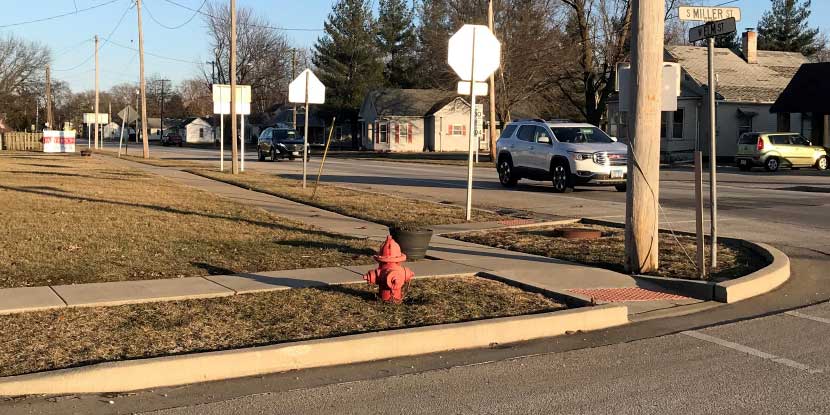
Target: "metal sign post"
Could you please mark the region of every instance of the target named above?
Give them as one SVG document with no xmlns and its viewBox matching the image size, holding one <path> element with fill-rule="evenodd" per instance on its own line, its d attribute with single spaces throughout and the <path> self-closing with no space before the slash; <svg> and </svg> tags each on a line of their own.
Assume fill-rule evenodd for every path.
<svg viewBox="0 0 830 415">
<path fill-rule="evenodd" d="M 230 113 L 231 90 L 230 85 L 222 84 L 213 84 L 212 88 L 212 92 L 214 107 L 214 114 L 220 114 L 220 171 L 224 171 L 224 115 Z M 250 114 L 251 92 L 251 85 L 236 85 L 235 105 L 236 113 L 241 116 L 242 145 L 240 150 L 240 171 L 244 171 L 244 116 Z"/>
<path fill-rule="evenodd" d="M 694 42 L 706 39 L 708 56 L 708 104 L 709 108 L 710 186 L 710 273 L 717 267 L 717 243 L 718 239 L 717 220 L 717 147 L 716 137 L 717 133 L 716 115 L 716 82 L 714 56 L 714 45 L 715 37 L 730 34 L 737 31 L 736 22 L 736 16 L 721 20 L 711 21 L 691 29 L 689 35 L 689 41 Z M 702 168 L 702 156 L 695 154 L 696 167 L 695 187 L 696 189 L 696 204 L 702 205 L 702 196 L 697 193 L 702 191 L 702 174 L 698 174 L 697 170 Z M 697 219 L 697 228 L 702 231 L 702 214 Z M 690 18 L 684 19 L 681 13 L 681 20 L 693 20 Z M 740 10 L 735 14 L 740 18 Z M 699 153 L 700 148 L 699 143 L 696 147 Z M 696 209 L 702 212 L 702 206 Z M 697 253 L 700 262 L 701 253 Z M 700 241 L 702 236 L 698 235 L 698 241 Z M 698 271 L 704 273 L 704 268 Z M 705 14 L 706 17 L 713 14 Z"/>
<path fill-rule="evenodd" d="M 305 113 L 303 157 L 303 174 L 302 187 L 307 188 L 308 137 L 309 121 L 309 104 L 325 104 L 325 87 L 314 74 L 310 69 L 305 69 L 298 77 L 289 84 L 289 102 L 294 103 L 303 103 L 305 106 Z"/>
<path fill-rule="evenodd" d="M 465 215 L 467 221 L 471 221 L 472 201 L 473 175 L 475 157 L 478 147 L 476 132 L 476 96 L 487 94 L 487 87 L 485 82 L 499 66 L 500 62 L 501 47 L 500 43 L 486 25 L 464 25 L 464 26 L 450 38 L 448 48 L 448 63 L 462 80 L 459 84 L 459 93 L 469 88 L 470 112 L 468 162 L 467 189 Z"/>
</svg>

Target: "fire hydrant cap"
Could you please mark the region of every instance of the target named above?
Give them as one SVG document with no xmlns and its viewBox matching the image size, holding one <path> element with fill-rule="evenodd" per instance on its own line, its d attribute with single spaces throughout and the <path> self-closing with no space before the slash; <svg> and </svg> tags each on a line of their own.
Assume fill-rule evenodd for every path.
<svg viewBox="0 0 830 415">
<path fill-rule="evenodd" d="M 374 256 L 374 259 L 379 262 L 386 263 L 398 263 L 406 261 L 406 255 L 402 253 L 399 245 L 389 234 L 379 250 L 379 254 Z"/>
</svg>

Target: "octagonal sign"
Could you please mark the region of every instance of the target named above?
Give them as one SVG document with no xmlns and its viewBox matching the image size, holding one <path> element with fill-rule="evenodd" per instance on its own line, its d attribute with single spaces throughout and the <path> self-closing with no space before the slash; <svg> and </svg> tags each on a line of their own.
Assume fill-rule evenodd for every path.
<svg viewBox="0 0 830 415">
<path fill-rule="evenodd" d="M 448 48 L 448 63 L 462 80 L 484 82 L 499 67 L 501 47 L 500 43 L 488 28 L 482 25 L 468 25 L 464 26 L 450 38 Z"/>
</svg>

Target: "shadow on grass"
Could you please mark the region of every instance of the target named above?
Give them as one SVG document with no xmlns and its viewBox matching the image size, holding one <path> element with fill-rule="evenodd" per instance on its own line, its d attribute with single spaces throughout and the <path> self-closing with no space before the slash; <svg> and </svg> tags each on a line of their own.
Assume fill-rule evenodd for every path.
<svg viewBox="0 0 830 415">
<path fill-rule="evenodd" d="M 320 236 L 336 238 L 342 238 L 343 236 L 323 231 L 308 229 L 301 229 L 296 227 L 267 222 L 258 221 L 239 217 L 207 213 L 155 205 L 135 203 L 72 195 L 60 189 L 48 188 L 48 191 L 35 188 L 0 185 L 0 189 L 20 192 L 71 200 L 98 203 L 153 210 L 161 212 L 168 213 L 191 216 L 198 216 L 213 219 L 241 222 L 252 225 L 277 230 L 301 232 Z M 54 192 L 61 192 L 66 194 L 59 194 Z"/>
<path fill-rule="evenodd" d="M 367 248 L 365 249 L 360 249 L 335 243 L 318 241 L 296 240 L 278 240 L 273 242 L 278 245 L 305 248 L 312 248 L 326 250 L 336 250 L 343 253 L 355 255 L 368 256 L 374 255 L 377 253 L 372 250 Z"/>
</svg>

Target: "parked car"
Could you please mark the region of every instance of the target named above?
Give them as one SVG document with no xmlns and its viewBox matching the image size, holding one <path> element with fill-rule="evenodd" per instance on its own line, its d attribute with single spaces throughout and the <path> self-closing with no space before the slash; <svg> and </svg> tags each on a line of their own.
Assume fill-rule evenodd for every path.
<svg viewBox="0 0 830 415">
<path fill-rule="evenodd" d="M 182 148 L 183 142 L 183 138 L 177 133 L 169 133 L 164 135 L 161 139 L 161 143 L 163 146 L 176 145 Z"/>
<path fill-rule="evenodd" d="M 740 170 L 747 171 L 754 167 L 762 167 L 771 172 L 777 171 L 781 167 L 789 167 L 793 169 L 798 169 L 802 167 L 813 167 L 821 171 L 826 170 L 828 162 L 827 152 L 823 147 L 815 146 L 807 139 L 796 133 L 773 133 L 752 132 L 741 135 L 738 140 L 737 151 L 735 158 L 736 163 Z"/>
<path fill-rule="evenodd" d="M 302 158 L 302 153 L 304 144 L 304 140 L 294 129 L 284 128 L 269 127 L 263 131 L 260 135 L 257 146 L 258 156 L 259 161 L 264 161 L 267 157 L 274 161 L 287 158 L 291 160 L 298 158 Z M 310 145 L 308 150 L 308 158 L 311 158 Z"/>
<path fill-rule="evenodd" d="M 602 185 L 613 186 L 619 191 L 626 191 L 627 169 L 627 145 L 618 142 L 593 124 L 535 120 L 517 120 L 506 126 L 497 142 L 497 166 L 500 182 L 507 187 L 512 187 L 521 179 L 528 179 L 540 181 L 551 180 L 555 192 L 563 193 L 572 191 L 575 185 Z"/>
</svg>

